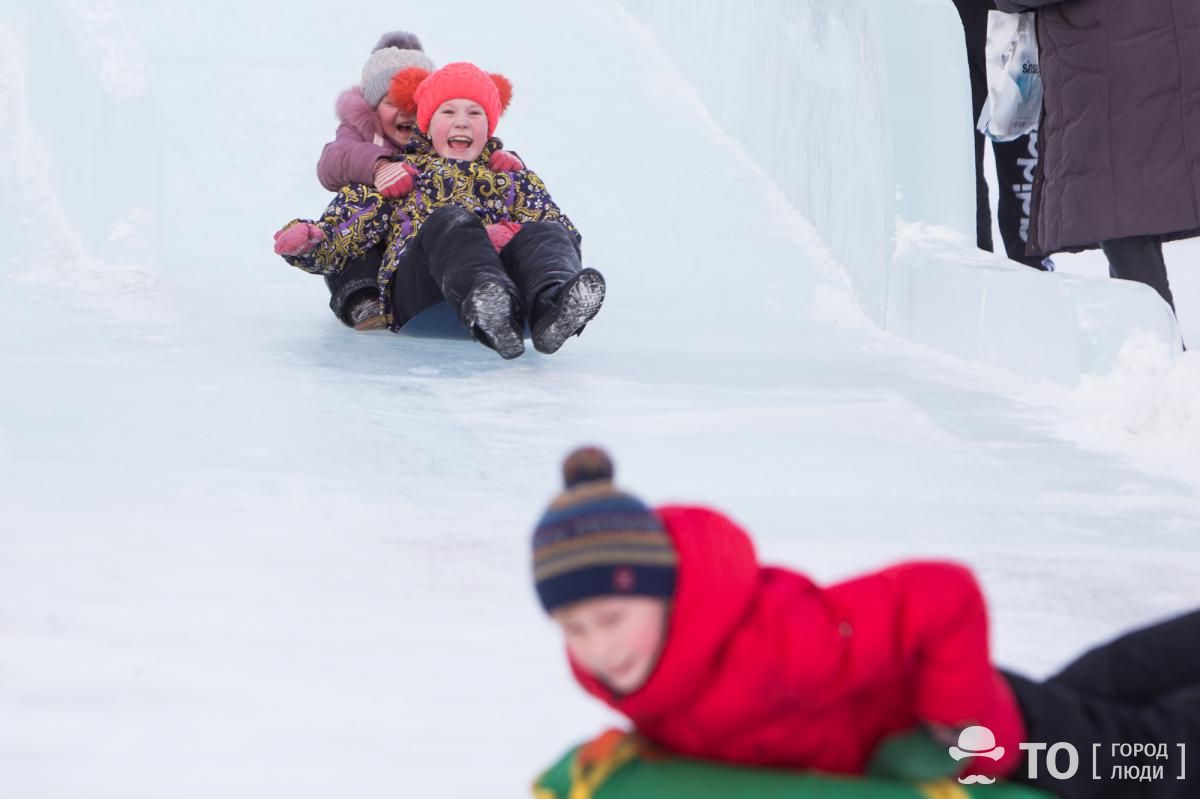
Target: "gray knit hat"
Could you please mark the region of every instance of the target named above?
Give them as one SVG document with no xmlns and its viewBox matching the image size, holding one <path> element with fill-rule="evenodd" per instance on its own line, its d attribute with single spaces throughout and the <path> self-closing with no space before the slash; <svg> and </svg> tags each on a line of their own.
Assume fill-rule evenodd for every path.
<svg viewBox="0 0 1200 799">
<path fill-rule="evenodd" d="M 418 67 L 432 72 L 435 68 L 430 58 L 426 55 L 417 35 L 404 31 L 395 31 L 383 35 L 363 68 L 361 89 L 363 96 L 372 107 L 377 107 L 386 95 L 390 81 L 397 72 L 408 67 Z"/>
</svg>

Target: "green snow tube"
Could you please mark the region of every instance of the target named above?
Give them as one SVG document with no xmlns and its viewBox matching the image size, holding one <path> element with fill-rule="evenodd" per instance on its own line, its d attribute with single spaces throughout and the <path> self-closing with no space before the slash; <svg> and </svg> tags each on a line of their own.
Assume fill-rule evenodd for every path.
<svg viewBox="0 0 1200 799">
<path fill-rule="evenodd" d="M 1014 784 L 999 782 L 989 785 L 962 786 L 954 779 L 918 784 L 806 772 L 739 767 L 689 759 L 644 755 L 636 738 L 624 733 L 609 732 L 592 742 L 572 749 L 538 779 L 532 790 L 536 799 L 1054 799 L 1047 794 Z"/>
</svg>

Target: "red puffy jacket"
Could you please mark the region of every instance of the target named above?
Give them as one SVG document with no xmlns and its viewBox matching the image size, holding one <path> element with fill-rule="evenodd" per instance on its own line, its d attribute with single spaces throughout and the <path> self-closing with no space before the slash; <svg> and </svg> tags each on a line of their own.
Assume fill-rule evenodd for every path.
<svg viewBox="0 0 1200 799">
<path fill-rule="evenodd" d="M 679 569 L 667 640 L 653 674 L 637 692 L 621 697 L 572 662 L 575 675 L 584 688 L 630 719 L 643 736 L 681 754 L 751 765 L 805 768 L 845 774 L 862 774 L 872 752 L 883 736 L 912 727 L 921 720 L 956 726 L 980 724 L 990 728 L 1006 754 L 998 761 L 975 759 L 969 770 L 991 776 L 1004 776 L 1018 765 L 1024 726 L 1009 686 L 990 664 L 985 604 L 976 581 L 967 569 L 950 563 L 911 562 L 822 589 L 800 573 L 759 565 L 750 538 L 725 516 L 703 508 L 667 507 L 657 510 L 679 552 Z"/>
</svg>

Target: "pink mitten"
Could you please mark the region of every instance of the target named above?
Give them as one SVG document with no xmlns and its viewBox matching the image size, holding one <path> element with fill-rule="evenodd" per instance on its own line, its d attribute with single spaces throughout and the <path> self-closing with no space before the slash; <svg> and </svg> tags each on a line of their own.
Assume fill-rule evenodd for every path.
<svg viewBox="0 0 1200 799">
<path fill-rule="evenodd" d="M 499 253 L 520 230 L 522 225 L 516 223 L 505 221 L 486 226 L 486 231 L 495 250 Z"/>
<path fill-rule="evenodd" d="M 520 171 L 525 169 L 524 163 L 515 155 L 509 152 L 502 150 L 497 150 L 491 156 L 489 162 L 489 168 L 494 172 L 501 172 Z"/>
<path fill-rule="evenodd" d="M 325 236 L 324 232 L 314 224 L 301 222 L 276 232 L 274 236 L 275 243 L 274 248 L 275 253 L 280 255 L 295 256 L 304 255 L 313 249 Z"/>
<path fill-rule="evenodd" d="M 404 196 L 411 192 L 415 184 L 415 179 L 420 173 L 416 168 L 406 163 L 391 161 L 383 161 L 375 168 L 375 188 L 386 198 L 396 198 Z"/>
</svg>

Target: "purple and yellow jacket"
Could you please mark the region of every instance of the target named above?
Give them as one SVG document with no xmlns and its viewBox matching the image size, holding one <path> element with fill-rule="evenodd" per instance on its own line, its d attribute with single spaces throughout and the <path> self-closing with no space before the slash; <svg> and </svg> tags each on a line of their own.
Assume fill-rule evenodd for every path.
<svg viewBox="0 0 1200 799">
<path fill-rule="evenodd" d="M 318 220 L 293 220 L 287 227 L 304 221 L 317 225 L 326 235 L 316 248 L 301 256 L 284 256 L 287 263 L 314 274 L 336 274 L 350 261 L 361 258 L 381 242 L 387 243 L 378 278 L 381 297 L 391 322 L 391 281 L 410 241 L 416 236 L 425 220 L 440 207 L 456 204 L 475 215 L 484 226 L 504 221 L 519 223 L 548 220 L 563 224 L 578 242 L 581 234 L 554 202 L 542 180 L 530 169 L 512 172 L 494 172 L 489 168 L 487 152 L 470 162 L 440 157 L 432 153 L 407 154 L 404 160 L 419 170 L 412 193 L 395 200 L 384 199 L 370 184 L 357 183 L 341 188 Z"/>
</svg>

